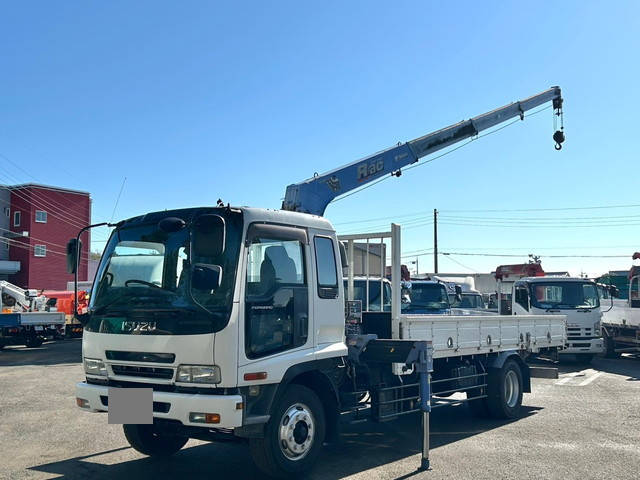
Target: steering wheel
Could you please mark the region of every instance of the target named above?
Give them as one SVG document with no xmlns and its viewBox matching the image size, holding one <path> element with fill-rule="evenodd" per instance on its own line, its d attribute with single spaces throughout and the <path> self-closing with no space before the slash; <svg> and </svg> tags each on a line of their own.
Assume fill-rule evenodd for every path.
<svg viewBox="0 0 640 480">
<path fill-rule="evenodd" d="M 136 279 L 130 279 L 126 281 L 125 280 L 124 285 L 128 287 L 130 283 L 135 283 L 145 285 L 147 286 L 156 288 L 160 289 L 163 288 L 153 283 L 142 280 Z"/>
</svg>

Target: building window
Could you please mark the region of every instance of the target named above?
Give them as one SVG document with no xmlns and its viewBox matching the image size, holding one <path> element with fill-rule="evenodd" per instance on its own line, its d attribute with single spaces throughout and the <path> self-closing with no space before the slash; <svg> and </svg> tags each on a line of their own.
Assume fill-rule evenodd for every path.
<svg viewBox="0 0 640 480">
<path fill-rule="evenodd" d="M 10 244 L 8 239 L 6 240 L 3 241 L 3 242 L 5 246 L 5 250 L 9 250 L 9 248 Z"/>
<path fill-rule="evenodd" d="M 36 210 L 35 213 L 35 222 L 38 223 L 47 223 L 47 213 L 46 211 Z"/>
<path fill-rule="evenodd" d="M 36 244 L 34 247 L 34 256 L 37 257 L 46 257 L 46 245 L 40 245 Z"/>
<path fill-rule="evenodd" d="M 19 211 L 15 211 L 14 214 L 14 226 L 16 227 L 20 226 L 21 220 L 21 212 Z"/>
<path fill-rule="evenodd" d="M 4 207 L 4 212 L 6 217 L 9 218 L 10 216 L 10 208 L 8 207 Z"/>
</svg>

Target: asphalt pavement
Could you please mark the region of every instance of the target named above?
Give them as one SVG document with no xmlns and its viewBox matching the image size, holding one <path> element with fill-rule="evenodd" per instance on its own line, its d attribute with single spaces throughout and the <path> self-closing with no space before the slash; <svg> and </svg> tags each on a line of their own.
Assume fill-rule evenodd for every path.
<svg viewBox="0 0 640 480">
<path fill-rule="evenodd" d="M 480 420 L 472 416 L 465 405 L 435 409 L 431 417 L 431 472 L 415 473 L 420 461 L 419 416 L 412 415 L 384 424 L 363 423 L 345 428 L 339 443 L 326 446 L 316 468 L 307 479 L 474 479 L 635 479 L 640 478 L 640 358 L 625 356 L 615 360 L 596 358 L 588 368 L 575 364 L 561 364 L 559 379 L 533 379 L 533 393 L 524 395 L 523 416 L 515 421 Z M 74 384 L 83 379 L 81 360 L 81 339 L 45 343 L 40 348 L 7 347 L 0 355 L 0 479 L 90 479 L 133 478 L 137 480 L 235 478 L 261 478 L 261 474 L 251 462 L 247 446 L 242 443 L 213 444 L 192 440 L 171 459 L 157 460 L 145 457 L 129 447 L 119 426 L 107 424 L 107 414 L 93 414 L 81 411 L 75 405 Z"/>
</svg>

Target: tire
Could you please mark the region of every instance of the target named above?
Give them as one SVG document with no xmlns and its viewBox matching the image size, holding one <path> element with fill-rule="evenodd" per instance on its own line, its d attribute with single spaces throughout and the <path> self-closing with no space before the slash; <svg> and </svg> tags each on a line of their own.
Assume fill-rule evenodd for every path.
<svg viewBox="0 0 640 480">
<path fill-rule="evenodd" d="M 285 478 L 299 475 L 307 471 L 312 467 L 320 453 L 325 436 L 325 416 L 323 407 L 315 392 L 303 386 L 293 384 L 288 387 L 280 398 L 272 411 L 271 419 L 266 425 L 264 438 L 250 438 L 250 449 L 252 457 L 258 468 L 268 475 L 278 478 Z"/>
<path fill-rule="evenodd" d="M 510 359 L 506 361 L 501 369 L 491 369 L 488 376 L 488 391 L 487 406 L 491 417 L 505 419 L 513 419 L 518 417 L 520 412 L 523 394 L 523 378 L 520 366 L 515 360 Z"/>
<path fill-rule="evenodd" d="M 594 354 L 577 354 L 575 355 L 577 363 L 584 365 L 587 365 L 591 363 L 594 357 Z"/>
<path fill-rule="evenodd" d="M 26 343 L 26 347 L 29 348 L 36 348 L 41 346 L 43 342 L 43 338 L 41 337 L 31 337 L 27 339 Z"/>
<path fill-rule="evenodd" d="M 177 452 L 190 440 L 186 437 L 163 434 L 152 424 L 137 425 L 133 424 L 124 424 L 123 428 L 125 436 L 132 448 L 145 455 L 156 457 L 166 457 L 172 455 Z"/>
<path fill-rule="evenodd" d="M 615 342 L 613 338 L 606 336 L 605 337 L 605 358 L 611 358 L 609 359 L 619 358 L 621 354 L 620 353 L 615 351 Z"/>
</svg>

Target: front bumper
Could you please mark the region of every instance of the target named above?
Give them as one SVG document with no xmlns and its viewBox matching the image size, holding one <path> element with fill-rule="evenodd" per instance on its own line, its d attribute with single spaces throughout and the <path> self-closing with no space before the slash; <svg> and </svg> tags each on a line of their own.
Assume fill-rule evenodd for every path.
<svg viewBox="0 0 640 480">
<path fill-rule="evenodd" d="M 182 425 L 209 428 L 216 428 L 233 429 L 243 425 L 243 397 L 239 395 L 219 395 L 189 394 L 153 391 L 154 410 L 153 417 L 157 418 L 181 421 Z M 108 412 L 108 393 L 109 387 L 105 386 L 89 384 L 85 382 L 76 383 L 76 397 L 89 402 L 83 410 L 94 412 Z M 215 413 L 220 414 L 220 422 L 216 424 L 193 423 L 188 420 L 190 412 Z M 168 404 L 168 411 L 155 411 L 155 404 Z"/>
<path fill-rule="evenodd" d="M 595 337 L 597 338 L 583 339 L 585 338 L 577 339 L 568 338 L 567 340 L 566 347 L 560 351 L 560 354 L 600 354 L 604 352 L 604 340 L 600 337 Z"/>
</svg>

